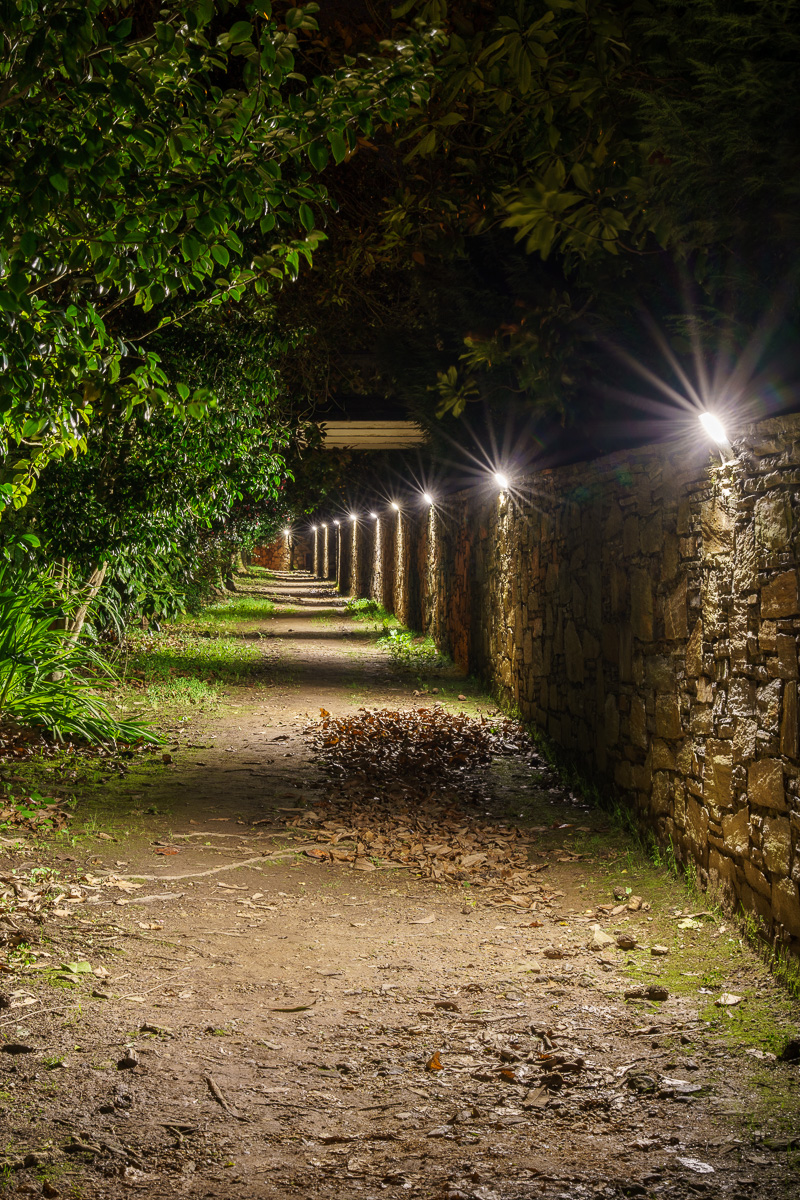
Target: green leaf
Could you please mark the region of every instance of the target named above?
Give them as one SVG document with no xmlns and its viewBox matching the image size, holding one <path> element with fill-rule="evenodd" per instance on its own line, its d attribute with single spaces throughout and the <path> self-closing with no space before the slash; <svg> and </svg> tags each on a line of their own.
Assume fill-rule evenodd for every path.
<svg viewBox="0 0 800 1200">
<path fill-rule="evenodd" d="M 322 171 L 327 165 L 329 161 L 329 153 L 327 148 L 320 142 L 313 142 L 308 148 L 308 156 L 315 170 Z"/>
<path fill-rule="evenodd" d="M 26 231 L 21 237 L 19 243 L 19 249 L 22 254 L 27 257 L 31 257 L 36 254 L 38 247 L 38 240 L 35 234 L 30 231 Z"/>
<path fill-rule="evenodd" d="M 305 229 L 311 231 L 314 227 L 314 215 L 312 209 L 306 204 L 301 204 L 299 210 L 300 219 Z"/>
<path fill-rule="evenodd" d="M 49 176 L 49 181 L 53 188 L 60 192 L 65 193 L 68 191 L 69 186 L 67 178 L 62 174 L 57 172 Z"/>
<path fill-rule="evenodd" d="M 228 32 L 228 37 L 231 43 L 237 43 L 247 41 L 251 39 L 253 35 L 253 27 L 250 21 L 237 21 Z"/>
<path fill-rule="evenodd" d="M 211 248 L 211 253 L 215 261 L 224 268 L 227 267 L 230 261 L 230 253 L 223 245 L 216 245 Z"/>
<path fill-rule="evenodd" d="M 340 131 L 336 130 L 330 130 L 327 135 L 333 153 L 334 159 L 337 165 L 343 161 L 348 151 L 348 147 L 345 139 Z"/>
</svg>

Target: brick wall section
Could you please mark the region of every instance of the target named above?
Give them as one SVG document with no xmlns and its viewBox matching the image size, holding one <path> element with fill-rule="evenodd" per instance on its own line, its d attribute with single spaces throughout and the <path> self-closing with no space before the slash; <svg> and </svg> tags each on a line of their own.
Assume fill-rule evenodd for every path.
<svg viewBox="0 0 800 1200">
<path fill-rule="evenodd" d="M 723 469 L 700 438 L 694 445 L 648 447 L 529 477 L 513 494 L 482 499 L 461 493 L 420 520 L 398 517 L 392 563 L 383 562 L 380 587 L 404 623 L 430 633 L 466 670 L 479 674 L 566 751 L 617 786 L 664 845 L 671 841 L 680 859 L 696 862 L 702 875 L 771 923 L 777 934 L 800 950 L 800 765 L 798 750 L 798 640 L 800 636 L 800 416 L 789 416 L 751 426 L 735 444 L 736 460 Z"/>
</svg>

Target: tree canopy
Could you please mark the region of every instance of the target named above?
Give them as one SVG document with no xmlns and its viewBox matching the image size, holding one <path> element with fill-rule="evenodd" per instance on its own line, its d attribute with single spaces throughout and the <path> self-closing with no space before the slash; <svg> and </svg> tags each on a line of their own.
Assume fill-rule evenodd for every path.
<svg viewBox="0 0 800 1200">
<path fill-rule="evenodd" d="M 425 413 L 460 414 L 472 399 L 580 419 L 608 387 L 627 380 L 610 342 L 637 356 L 654 357 L 641 316 L 653 317 L 680 356 L 700 348 L 708 359 L 738 354 L 776 298 L 792 292 L 798 265 L 798 81 L 800 41 L 797 0 L 675 0 L 613 4 L 606 0 L 409 0 L 393 9 L 395 21 L 443 30 L 430 97 L 410 110 L 408 123 L 388 137 L 379 133 L 349 169 L 330 182 L 339 207 L 316 271 L 283 298 L 289 321 L 316 327 L 320 361 L 305 353 L 291 364 L 304 384 L 323 395 L 331 391 L 402 397 Z M 790 299 L 782 332 L 786 341 L 798 312 Z"/>
<path fill-rule="evenodd" d="M 413 40 L 393 42 L 385 51 L 309 78 L 296 68 L 299 43 L 316 28 L 314 3 L 286 9 L 278 20 L 268 4 L 240 6 L 205 0 L 166 7 L 154 21 L 151 8 L 98 0 L 2 0 L 0 74 L 0 433 L 6 468 L 0 500 L 23 505 L 45 462 L 85 446 L 87 430 L 106 419 L 127 419 L 134 407 L 166 406 L 179 414 L 198 415 L 209 396 L 168 375 L 147 338 L 156 330 L 196 309 L 241 299 L 248 288 L 260 294 L 296 276 L 324 237 L 318 215 L 327 195 L 319 174 L 329 162 L 342 162 L 358 138 L 395 119 L 422 96 L 421 58 Z"/>
</svg>

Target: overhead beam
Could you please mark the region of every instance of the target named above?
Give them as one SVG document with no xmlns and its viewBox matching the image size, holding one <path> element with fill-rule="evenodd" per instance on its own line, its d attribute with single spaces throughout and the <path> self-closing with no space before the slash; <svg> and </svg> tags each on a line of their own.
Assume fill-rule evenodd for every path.
<svg viewBox="0 0 800 1200">
<path fill-rule="evenodd" d="M 324 447 L 332 449 L 374 450 L 385 449 L 402 449 L 424 444 L 428 439 L 428 435 L 415 422 L 406 420 L 328 420 L 319 425 L 324 437 Z"/>
</svg>

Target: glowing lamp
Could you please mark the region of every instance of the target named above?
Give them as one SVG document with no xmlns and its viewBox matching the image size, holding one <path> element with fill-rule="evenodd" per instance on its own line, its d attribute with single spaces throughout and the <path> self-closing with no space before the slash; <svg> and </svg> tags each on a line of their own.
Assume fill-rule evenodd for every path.
<svg viewBox="0 0 800 1200">
<path fill-rule="evenodd" d="M 340 525 L 340 521 L 338 519 L 334 519 L 333 523 L 335 526 L 339 526 Z"/>
<path fill-rule="evenodd" d="M 371 512 L 370 515 L 371 518 L 377 520 L 379 515 L 375 512 Z"/>
<path fill-rule="evenodd" d="M 392 501 L 389 506 L 395 511 L 397 512 L 401 511 L 399 506 L 396 502 Z"/>
<path fill-rule="evenodd" d="M 290 536 L 291 532 L 290 528 L 286 527 L 284 531 L 285 536 Z"/>
<path fill-rule="evenodd" d="M 504 474 L 500 472 L 495 472 L 494 479 L 502 490 L 507 490 L 510 485 L 508 477 Z"/>
<path fill-rule="evenodd" d="M 425 503 L 431 507 L 434 503 L 434 499 L 428 492 L 424 492 L 422 497 Z"/>
<path fill-rule="evenodd" d="M 319 528 L 315 525 L 313 526 L 312 527 L 312 532 L 316 533 L 318 529 Z"/>
<path fill-rule="evenodd" d="M 353 523 L 357 521 L 357 514 L 350 514 L 350 519 Z"/>
<path fill-rule="evenodd" d="M 699 421 L 706 435 L 715 443 L 719 450 L 723 464 L 728 457 L 732 455 L 732 448 L 724 426 L 719 418 L 712 413 L 705 411 L 699 414 Z"/>
</svg>

